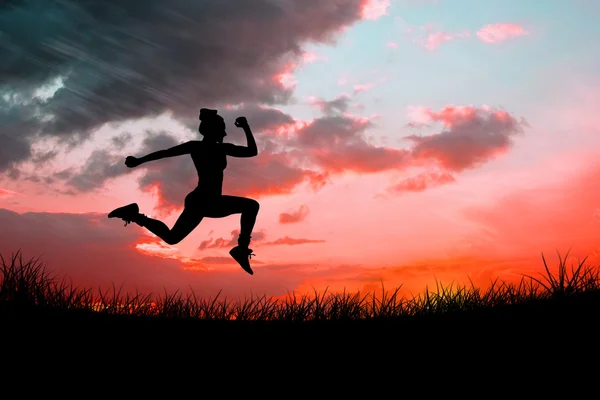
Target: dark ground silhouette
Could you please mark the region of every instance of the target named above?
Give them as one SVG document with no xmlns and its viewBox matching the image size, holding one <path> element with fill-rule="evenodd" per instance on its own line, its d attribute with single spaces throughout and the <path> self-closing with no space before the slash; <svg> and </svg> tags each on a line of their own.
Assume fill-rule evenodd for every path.
<svg viewBox="0 0 600 400">
<path fill-rule="evenodd" d="M 152 232 L 168 244 L 173 245 L 181 241 L 196 228 L 203 218 L 221 218 L 234 214 L 241 214 L 240 223 L 241 227 L 237 246 L 231 249 L 229 253 L 247 273 L 253 274 L 249 261 L 253 253 L 249 246 L 252 232 L 259 209 L 259 203 L 253 199 L 222 194 L 223 172 L 227 165 L 226 156 L 239 157 L 255 157 L 258 153 L 257 146 L 250 127 L 245 117 L 238 117 L 235 122 L 236 126 L 244 130 L 247 140 L 247 147 L 222 142 L 227 135 L 225 120 L 213 109 L 201 108 L 199 116 L 199 132 L 204 136 L 202 141 L 190 141 L 165 150 L 160 150 L 139 158 L 128 156 L 125 161 L 126 167 L 133 168 L 150 161 L 189 154 L 192 158 L 198 174 L 198 186 L 186 196 L 183 211 L 171 230 L 161 221 L 150 218 L 140 213 L 138 205 L 134 203 L 118 208 L 108 214 L 108 218 L 122 218 L 125 222 L 125 226 L 132 221 Z"/>
</svg>

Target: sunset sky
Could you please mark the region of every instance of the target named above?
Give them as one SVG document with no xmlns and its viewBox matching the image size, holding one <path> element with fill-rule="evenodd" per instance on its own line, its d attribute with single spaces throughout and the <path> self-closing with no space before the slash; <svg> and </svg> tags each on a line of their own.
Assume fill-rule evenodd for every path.
<svg viewBox="0 0 600 400">
<path fill-rule="evenodd" d="M 571 264 L 588 256 L 589 265 L 600 264 L 600 88 L 600 2 L 589 0 L 334 0 L 146 1 L 143 8 L 118 0 L 86 4 L 75 1 L 26 0 L 0 5 L 0 253 L 6 260 L 20 248 L 25 258 L 39 257 L 52 271 L 86 287 L 114 285 L 145 292 L 189 291 L 205 296 L 284 295 L 291 292 L 377 290 L 402 286 L 405 293 L 418 293 L 440 281 L 486 285 L 494 278 L 512 281 L 543 271 L 542 252 L 553 269 L 570 248 Z M 228 159 L 223 193 L 254 198 L 261 204 L 252 239 L 254 276 L 247 275 L 227 253 L 237 242 L 240 214 L 221 219 L 206 219 L 180 244 L 169 246 L 140 226 L 106 218 L 111 209 L 137 201 L 141 212 L 172 226 L 183 209 L 183 200 L 198 182 L 190 155 L 160 160 L 131 169 L 124 165 L 125 156 L 140 156 L 190 140 L 198 140 L 198 109 L 217 108 L 227 123 L 227 141 L 245 146 L 244 132 L 232 124 L 237 116 L 247 116 L 260 150 L 256 158 Z"/>
</svg>

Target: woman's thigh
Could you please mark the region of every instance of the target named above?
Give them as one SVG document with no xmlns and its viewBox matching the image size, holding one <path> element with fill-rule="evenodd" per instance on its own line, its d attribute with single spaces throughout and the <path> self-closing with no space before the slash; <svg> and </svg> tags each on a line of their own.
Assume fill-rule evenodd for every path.
<svg viewBox="0 0 600 400">
<path fill-rule="evenodd" d="M 241 213 L 253 207 L 256 201 L 252 199 L 242 197 L 226 195 L 222 195 L 218 199 L 210 200 L 204 204 L 203 208 L 204 216 L 211 218 L 220 218 L 235 214 Z"/>
<path fill-rule="evenodd" d="M 185 208 L 192 209 L 201 210 L 205 209 L 207 205 L 215 203 L 220 196 L 210 196 L 205 194 L 198 190 L 194 190 L 188 194 L 185 198 L 184 203 Z"/>
</svg>

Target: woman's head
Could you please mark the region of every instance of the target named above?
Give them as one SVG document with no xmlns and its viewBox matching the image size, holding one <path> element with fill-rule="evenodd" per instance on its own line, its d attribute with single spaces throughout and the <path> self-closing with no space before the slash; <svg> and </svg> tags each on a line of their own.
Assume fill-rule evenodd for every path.
<svg viewBox="0 0 600 400">
<path fill-rule="evenodd" d="M 226 126 L 224 120 L 221 116 L 217 114 L 217 110 L 202 108 L 200 111 L 199 120 L 201 121 L 199 127 L 199 132 L 208 140 L 213 140 L 221 143 L 223 139 L 226 134 L 225 130 Z"/>
</svg>

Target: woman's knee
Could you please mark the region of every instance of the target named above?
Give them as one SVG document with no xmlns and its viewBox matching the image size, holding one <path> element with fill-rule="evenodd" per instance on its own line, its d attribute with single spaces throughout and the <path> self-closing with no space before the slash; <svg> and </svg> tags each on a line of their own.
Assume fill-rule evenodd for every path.
<svg viewBox="0 0 600 400">
<path fill-rule="evenodd" d="M 258 213 L 259 209 L 260 209 L 260 205 L 256 200 L 252 199 L 247 199 L 247 209 L 252 212 Z"/>
<path fill-rule="evenodd" d="M 163 238 L 162 238 L 164 242 L 170 245 L 174 245 L 177 244 L 182 241 L 185 236 L 181 235 L 182 234 L 177 234 L 177 232 L 173 232 L 172 230 Z"/>
<path fill-rule="evenodd" d="M 184 238 L 178 238 L 172 235 L 170 235 L 164 239 L 165 242 L 170 245 L 174 245 L 179 243 Z"/>
</svg>

